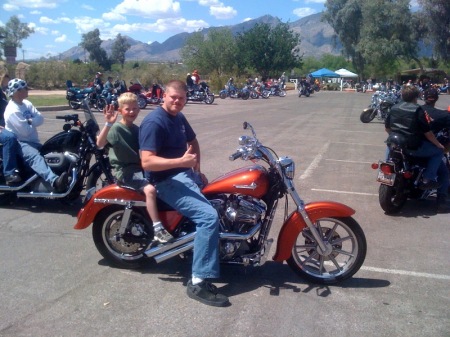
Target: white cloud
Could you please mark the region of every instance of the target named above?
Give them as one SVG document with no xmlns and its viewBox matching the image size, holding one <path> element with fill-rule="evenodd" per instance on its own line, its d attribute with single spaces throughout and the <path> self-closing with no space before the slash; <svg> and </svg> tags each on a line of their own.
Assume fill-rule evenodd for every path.
<svg viewBox="0 0 450 337">
<path fill-rule="evenodd" d="M 246 22 L 254 19 L 252 18 L 246 18 L 241 22 Z"/>
<path fill-rule="evenodd" d="M 216 18 L 217 19 L 229 19 L 235 17 L 237 14 L 237 12 L 233 7 L 220 5 L 221 6 L 211 6 L 210 9 L 210 14 Z"/>
<path fill-rule="evenodd" d="M 102 19 L 98 19 L 85 16 L 83 17 L 77 17 L 72 20 L 75 24 L 76 25 L 76 29 L 79 34 L 83 34 L 92 31 L 97 28 L 101 31 L 106 28 L 110 29 L 110 25 L 109 23 L 105 23 Z"/>
<path fill-rule="evenodd" d="M 142 0 L 138 1 L 134 0 L 123 0 L 123 2 L 118 5 L 110 12 L 104 14 L 104 18 L 114 18 L 118 17 L 120 18 L 127 15 L 138 16 L 142 18 L 169 18 L 178 17 L 180 12 L 180 3 L 175 1 L 169 0 Z"/>
<path fill-rule="evenodd" d="M 46 0 L 7 0 L 7 3 L 2 7 L 6 10 L 9 10 L 4 7 L 9 6 L 14 7 L 14 10 L 17 10 L 21 8 L 54 8 L 58 7 L 60 3 L 66 2 L 66 0 L 54 0 L 50 1 Z"/>
<path fill-rule="evenodd" d="M 51 35 L 58 35 L 61 33 L 57 30 L 52 30 L 51 33 Z"/>
<path fill-rule="evenodd" d="M 48 17 L 44 16 L 43 16 L 38 20 L 43 24 L 52 24 L 69 23 L 73 23 L 73 20 L 67 17 L 61 17 L 56 19 L 52 19 Z"/>
<path fill-rule="evenodd" d="M 293 10 L 293 14 L 294 14 L 300 18 L 308 16 L 316 13 L 317 11 L 312 8 L 306 7 L 302 7 L 304 8 L 297 8 Z"/>
<path fill-rule="evenodd" d="M 66 42 L 67 40 L 67 36 L 65 34 L 61 35 L 62 36 L 56 38 L 54 41 L 57 43 Z"/>
<path fill-rule="evenodd" d="M 42 12 L 38 10 L 34 10 L 30 11 L 30 14 L 34 15 L 38 15 L 42 14 Z"/>
<path fill-rule="evenodd" d="M 305 3 L 316 3 L 321 4 L 321 3 L 323 4 L 327 1 L 325 0 L 305 0 Z"/>
<path fill-rule="evenodd" d="M 44 27 L 38 26 L 33 22 L 32 22 L 28 24 L 28 27 L 33 28 L 35 32 L 39 33 L 43 35 L 48 35 L 48 33 L 49 29 Z"/>
<path fill-rule="evenodd" d="M 103 19 L 109 21 L 126 21 L 126 17 L 118 13 L 112 12 L 107 12 L 109 13 L 104 13 L 102 16 Z"/>
<path fill-rule="evenodd" d="M 83 4 L 82 3 L 81 8 L 82 8 L 86 10 L 94 11 L 95 9 L 95 8 L 89 5 Z"/>
<path fill-rule="evenodd" d="M 4 10 L 7 11 L 15 11 L 19 10 L 19 7 L 15 5 L 11 4 L 4 4 L 3 7 Z"/>
</svg>

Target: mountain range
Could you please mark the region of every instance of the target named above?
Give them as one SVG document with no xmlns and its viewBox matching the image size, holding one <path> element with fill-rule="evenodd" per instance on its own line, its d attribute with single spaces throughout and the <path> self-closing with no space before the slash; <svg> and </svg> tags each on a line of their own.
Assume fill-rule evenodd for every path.
<svg viewBox="0 0 450 337">
<path fill-rule="evenodd" d="M 333 28 L 327 23 L 321 21 L 322 13 L 317 13 L 300 19 L 296 21 L 288 23 L 293 32 L 300 34 L 300 50 L 306 58 L 308 56 L 319 57 L 326 53 L 340 55 L 341 47 L 339 43 L 335 46 L 333 38 L 334 34 Z M 124 36 L 130 45 L 130 49 L 125 54 L 126 60 L 146 61 L 157 62 L 175 62 L 180 60 L 180 50 L 189 36 L 194 33 L 179 33 L 169 38 L 162 43 L 156 42 L 149 44 L 135 40 L 128 36 Z M 254 27 L 255 25 L 264 23 L 274 26 L 281 22 L 279 19 L 270 15 L 266 15 L 261 17 L 238 24 L 226 27 L 230 29 L 233 35 L 247 31 Z M 58 58 L 74 60 L 77 59 L 84 60 L 88 59 L 88 55 L 82 47 L 76 46 L 60 54 Z M 114 40 L 110 39 L 102 42 L 101 47 L 110 55 Z M 206 35 L 211 28 L 216 28 L 218 27 L 204 28 L 202 32 Z"/>
</svg>

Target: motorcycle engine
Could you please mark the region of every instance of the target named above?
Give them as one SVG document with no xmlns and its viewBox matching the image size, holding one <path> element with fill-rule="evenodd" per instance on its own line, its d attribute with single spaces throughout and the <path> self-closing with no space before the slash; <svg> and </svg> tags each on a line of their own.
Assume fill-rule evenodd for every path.
<svg viewBox="0 0 450 337">
<path fill-rule="evenodd" d="M 70 166 L 77 162 L 79 158 L 77 154 L 71 153 L 66 151 L 65 153 L 53 152 L 43 155 L 47 164 L 56 174 L 60 174 L 65 171 L 68 172 L 70 168 Z"/>
<path fill-rule="evenodd" d="M 231 195 L 227 197 L 225 195 L 220 198 L 210 200 L 212 204 L 218 211 L 220 218 L 221 232 L 226 233 L 232 233 L 244 235 L 248 233 L 257 225 L 261 223 L 267 209 L 267 207 L 263 201 L 249 196 L 241 195 Z M 248 249 L 248 244 L 247 240 L 221 240 L 220 252 L 222 259 L 231 259 L 239 249 Z"/>
</svg>

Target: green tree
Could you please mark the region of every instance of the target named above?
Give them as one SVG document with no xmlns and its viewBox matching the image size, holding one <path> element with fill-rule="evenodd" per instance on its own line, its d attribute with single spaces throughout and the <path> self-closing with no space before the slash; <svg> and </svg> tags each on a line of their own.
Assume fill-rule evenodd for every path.
<svg viewBox="0 0 450 337">
<path fill-rule="evenodd" d="M 125 56 L 126 52 L 131 46 L 128 42 L 125 37 L 122 37 L 120 33 L 116 36 L 116 37 L 115 41 L 112 47 L 111 60 L 112 62 L 119 63 L 123 69 L 125 61 Z"/>
<path fill-rule="evenodd" d="M 446 0 L 418 0 L 419 4 L 421 5 L 423 10 L 420 12 L 425 22 L 428 29 L 428 39 L 434 46 L 434 53 L 445 62 L 450 61 L 450 1 Z"/>
<path fill-rule="evenodd" d="M 206 35 L 200 31 L 193 34 L 188 38 L 180 53 L 184 63 L 191 69 L 199 69 L 201 72 L 214 74 L 219 77 L 226 73 L 231 72 L 235 63 L 236 49 L 235 41 L 230 30 L 225 28 L 221 28 L 217 29 L 210 29 Z"/>
<path fill-rule="evenodd" d="M 100 33 L 98 28 L 92 31 L 82 35 L 82 41 L 79 45 L 83 48 L 89 53 L 89 57 L 90 61 L 95 61 L 106 70 L 110 70 L 111 66 L 111 62 L 108 58 L 106 51 L 101 47 L 102 40 L 100 38 Z"/>
<path fill-rule="evenodd" d="M 275 76 L 279 76 L 281 72 L 301 66 L 301 57 L 299 48 L 300 40 L 300 35 L 291 31 L 287 23 L 280 23 L 273 28 L 268 24 L 257 24 L 251 29 L 243 33 L 237 34 L 237 45 L 239 64 L 240 68 L 246 67 L 249 69 L 253 69 L 263 77 Z"/>
<path fill-rule="evenodd" d="M 22 23 L 17 16 L 12 16 L 8 21 L 5 26 L 0 27 L 0 34 L 4 37 L 2 42 L 0 44 L 2 47 L 9 46 L 17 48 L 21 48 L 22 46 L 21 40 L 28 38 L 30 34 L 34 33 L 34 28 L 29 27 L 27 23 Z"/>
</svg>

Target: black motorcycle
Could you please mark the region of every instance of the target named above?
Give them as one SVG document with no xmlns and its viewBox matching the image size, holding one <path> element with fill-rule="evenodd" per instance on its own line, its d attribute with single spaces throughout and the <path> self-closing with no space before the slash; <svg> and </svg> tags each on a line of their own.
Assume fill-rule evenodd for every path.
<svg viewBox="0 0 450 337">
<path fill-rule="evenodd" d="M 88 98 L 89 106 L 97 109 L 97 101 L 98 99 L 95 87 L 88 87 L 90 86 L 84 88 L 74 87 L 72 81 L 68 80 L 66 83 L 66 98 L 70 107 L 74 110 L 78 110 L 82 105 L 84 100 Z"/>
<path fill-rule="evenodd" d="M 246 88 L 248 87 L 244 87 L 240 89 L 232 85 L 228 86 L 228 84 L 224 89 L 219 92 L 219 96 L 222 100 L 228 97 L 233 98 L 240 98 L 244 100 L 247 100 L 250 96 L 250 91 Z"/>
<path fill-rule="evenodd" d="M 298 88 L 298 97 L 301 97 L 302 95 L 306 97 L 309 97 L 311 92 L 310 91 L 310 85 L 307 83 L 301 83 Z"/>
<path fill-rule="evenodd" d="M 387 145 L 389 149 L 389 153 L 386 160 L 381 160 L 377 163 L 372 164 L 372 168 L 378 170 L 377 181 L 381 183 L 379 189 L 379 202 L 382 209 L 388 214 L 398 213 L 403 207 L 408 199 L 426 199 L 433 194 L 436 190 L 423 190 L 418 188 L 423 180 L 423 174 L 427 165 L 427 158 L 423 158 L 413 157 L 407 154 L 407 139 L 400 134 L 392 133 L 388 136 Z M 441 138 L 448 138 L 448 130 L 444 130 L 438 137 L 443 143 L 447 142 Z M 449 154 L 447 152 L 445 159 L 448 167 L 450 170 Z"/>
<path fill-rule="evenodd" d="M 88 105 L 88 100 L 83 100 L 85 123 L 79 120 L 78 114 L 73 114 L 61 116 L 56 116 L 56 119 L 62 119 L 66 122 L 63 127 L 63 131 L 58 133 L 45 142 L 40 150 L 48 165 L 55 174 L 59 175 L 66 171 L 69 175 L 69 186 L 65 192 L 58 193 L 20 160 L 19 169 L 22 181 L 13 185 L 7 185 L 3 176 L 0 176 L 0 204 L 12 202 L 16 198 L 34 198 L 57 199 L 61 201 L 71 203 L 79 197 L 84 188 L 88 190 L 93 188 L 98 189 L 115 182 L 107 154 L 107 149 L 99 149 L 96 145 L 96 137 L 99 127 L 93 114 Z M 2 163 L 0 159 L 0 172 L 3 172 Z M 91 163 L 92 158 L 96 159 Z"/>
<path fill-rule="evenodd" d="M 204 102 L 207 104 L 211 104 L 214 102 L 215 96 L 214 98 L 214 93 L 210 90 L 208 85 L 204 82 L 200 82 L 200 84 L 193 87 L 188 90 L 187 97 L 187 101 L 196 102 Z"/>
</svg>

